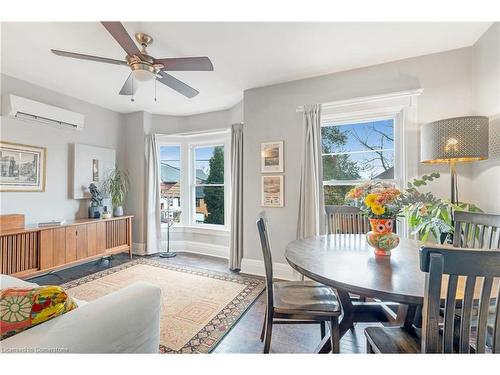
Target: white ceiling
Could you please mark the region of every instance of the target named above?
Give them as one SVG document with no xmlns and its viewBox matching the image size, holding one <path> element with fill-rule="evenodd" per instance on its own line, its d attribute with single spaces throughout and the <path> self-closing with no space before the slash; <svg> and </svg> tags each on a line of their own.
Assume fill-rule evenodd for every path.
<svg viewBox="0 0 500 375">
<path fill-rule="evenodd" d="M 154 42 L 147 52 L 154 57 L 210 56 L 215 68 L 215 72 L 172 72 L 173 75 L 200 91 L 199 95 L 191 100 L 158 83 L 158 102 L 153 102 L 154 82 L 141 83 L 134 102 L 118 93 L 129 73 L 128 67 L 60 57 L 49 52 L 51 48 L 120 59 L 126 54 L 99 22 L 74 23 L 2 23 L 1 48 L 1 68 L 4 73 L 119 112 L 126 113 L 141 110 L 160 114 L 185 115 L 227 109 L 240 101 L 246 89 L 346 70 L 473 45 L 490 23 L 236 23 L 211 23 L 125 22 L 125 27 L 130 34 L 141 31 L 153 36 Z"/>
</svg>

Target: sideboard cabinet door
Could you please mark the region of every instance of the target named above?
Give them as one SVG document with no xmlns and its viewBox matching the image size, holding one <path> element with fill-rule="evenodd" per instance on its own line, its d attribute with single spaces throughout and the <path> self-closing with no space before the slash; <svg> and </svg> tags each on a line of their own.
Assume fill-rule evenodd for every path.
<svg viewBox="0 0 500 375">
<path fill-rule="evenodd" d="M 53 248 L 54 266 L 58 266 L 66 264 L 66 228 L 57 228 L 53 230 L 53 244 L 54 244 Z"/>
<path fill-rule="evenodd" d="M 88 257 L 88 242 L 87 229 L 87 225 L 78 225 L 76 226 L 77 230 L 77 259 L 79 260 L 84 259 Z"/>
<path fill-rule="evenodd" d="M 93 224 L 89 224 L 86 226 L 87 230 L 87 255 L 88 257 L 95 256 L 97 253 L 97 225 L 98 224 L 94 223 Z"/>
<path fill-rule="evenodd" d="M 50 268 L 54 266 L 54 230 L 44 230 L 40 232 L 40 270 L 44 270 Z"/>
<path fill-rule="evenodd" d="M 99 222 L 97 223 L 96 224 L 96 238 L 97 236 L 96 245 L 96 253 L 97 255 L 104 254 L 106 250 L 106 223 L 104 222 Z"/>
<path fill-rule="evenodd" d="M 77 260 L 77 230 L 76 226 L 70 226 L 65 229 L 66 241 L 66 262 L 68 263 L 73 262 Z"/>
</svg>

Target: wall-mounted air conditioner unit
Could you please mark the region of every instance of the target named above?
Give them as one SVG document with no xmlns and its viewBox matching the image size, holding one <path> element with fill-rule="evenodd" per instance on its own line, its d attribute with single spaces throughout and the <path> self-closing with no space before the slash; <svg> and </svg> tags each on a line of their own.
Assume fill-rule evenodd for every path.
<svg viewBox="0 0 500 375">
<path fill-rule="evenodd" d="M 5 95 L 4 99 L 5 101 L 6 114 L 12 117 L 25 120 L 30 120 L 54 126 L 59 128 L 79 130 L 83 130 L 84 126 L 84 115 L 64 109 L 25 98 L 13 95 Z"/>
</svg>

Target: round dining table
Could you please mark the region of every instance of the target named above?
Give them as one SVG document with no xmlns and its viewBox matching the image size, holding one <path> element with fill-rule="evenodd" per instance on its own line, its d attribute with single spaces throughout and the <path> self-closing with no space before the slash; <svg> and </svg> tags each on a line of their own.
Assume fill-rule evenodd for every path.
<svg viewBox="0 0 500 375">
<path fill-rule="evenodd" d="M 385 324 L 404 326 L 408 328 L 420 325 L 422 307 L 424 299 L 426 274 L 419 269 L 419 250 L 425 243 L 401 237 L 399 245 L 393 251 L 391 256 L 378 256 L 374 254 L 374 249 L 368 245 L 365 234 L 331 234 L 293 241 L 286 246 L 285 257 L 292 268 L 308 278 L 335 289 L 342 305 L 343 315 L 339 325 L 341 336 L 357 322 L 381 322 Z M 465 287 L 465 278 L 459 277 L 456 297 L 458 301 L 462 299 Z M 324 340 L 318 348 L 319 352 L 329 352 L 329 340 Z M 500 286 L 499 280 L 495 279 L 491 293 L 492 299 L 496 296 Z M 442 298 L 446 297 L 448 277 L 443 275 Z M 481 283 L 476 283 L 474 293 L 476 300 L 481 297 Z M 356 300 L 353 295 L 362 296 Z M 366 302 L 364 297 L 369 297 L 370 301 Z"/>
<path fill-rule="evenodd" d="M 391 256 L 375 256 L 373 248 L 368 245 L 364 234 L 334 234 L 332 235 L 317 236 L 291 242 L 287 245 L 285 256 L 291 267 L 308 278 L 336 289 L 343 311 L 343 316 L 340 323 L 341 336 L 353 326 L 355 322 L 383 322 L 387 324 L 407 326 L 413 325 L 419 318 L 424 296 L 425 274 L 419 269 L 419 249 L 423 243 L 418 241 L 402 238 L 397 248 L 393 250 Z M 318 348 L 319 352 L 329 352 L 329 341 L 325 340 Z M 357 300 L 352 298 L 354 294 L 362 297 Z M 364 296 L 375 300 L 366 302 Z"/>
<path fill-rule="evenodd" d="M 401 237 L 399 246 L 392 251 L 392 256 L 375 256 L 373 248 L 368 245 L 365 235 L 357 234 L 335 234 L 333 235 L 317 236 L 291 242 L 287 245 L 285 256 L 289 264 L 302 275 L 331 287 L 368 297 L 378 298 L 395 302 L 419 305 L 423 303 L 425 275 L 419 268 L 419 249 L 423 243 Z"/>
</svg>

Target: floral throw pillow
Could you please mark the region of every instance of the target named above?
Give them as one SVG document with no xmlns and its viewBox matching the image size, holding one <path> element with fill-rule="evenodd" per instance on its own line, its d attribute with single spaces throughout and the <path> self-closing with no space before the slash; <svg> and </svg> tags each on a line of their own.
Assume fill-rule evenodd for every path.
<svg viewBox="0 0 500 375">
<path fill-rule="evenodd" d="M 0 295 L 0 324 L 1 340 L 14 335 L 31 327 L 63 314 L 76 308 L 78 306 L 71 297 L 59 286 L 42 286 L 34 288 L 9 288 L 1 290 Z"/>
</svg>

